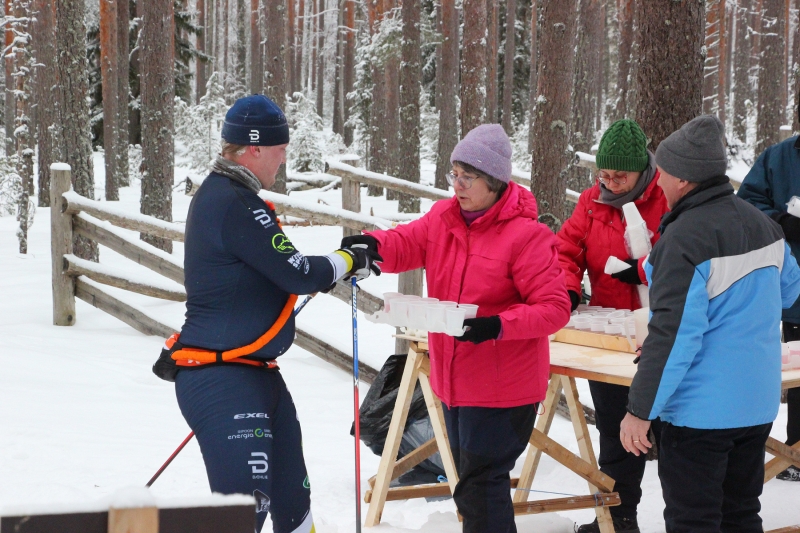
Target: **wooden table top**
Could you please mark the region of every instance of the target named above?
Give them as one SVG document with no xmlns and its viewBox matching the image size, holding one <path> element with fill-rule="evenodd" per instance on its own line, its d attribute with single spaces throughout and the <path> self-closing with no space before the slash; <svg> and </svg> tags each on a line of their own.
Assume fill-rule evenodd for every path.
<svg viewBox="0 0 800 533">
<path fill-rule="evenodd" d="M 629 353 L 619 352 L 558 342 L 550 342 L 551 372 L 572 377 L 589 379 L 602 382 L 630 386 L 638 365 L 633 363 L 635 355 Z M 800 387 L 800 370 L 782 371 L 782 389 Z"/>
</svg>

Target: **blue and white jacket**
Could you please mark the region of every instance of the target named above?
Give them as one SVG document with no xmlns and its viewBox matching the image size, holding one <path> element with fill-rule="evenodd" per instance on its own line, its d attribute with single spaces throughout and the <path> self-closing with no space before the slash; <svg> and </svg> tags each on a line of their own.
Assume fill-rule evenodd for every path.
<svg viewBox="0 0 800 533">
<path fill-rule="evenodd" d="M 644 264 L 650 287 L 651 318 L 639 365 L 630 390 L 628 411 L 641 419 L 661 419 L 674 425 L 702 429 L 720 429 L 752 426 L 772 422 L 777 415 L 781 390 L 780 321 L 782 308 L 790 307 L 800 294 L 800 269 L 785 242 L 780 226 L 755 207 L 736 197 L 727 178 L 721 177 L 690 192 L 664 217 L 660 231 L 663 235 Z"/>
</svg>

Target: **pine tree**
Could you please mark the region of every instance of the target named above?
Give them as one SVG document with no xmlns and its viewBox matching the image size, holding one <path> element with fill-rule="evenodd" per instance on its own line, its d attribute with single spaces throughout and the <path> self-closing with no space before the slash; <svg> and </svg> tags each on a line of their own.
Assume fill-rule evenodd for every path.
<svg viewBox="0 0 800 533">
<path fill-rule="evenodd" d="M 734 76 L 731 91 L 733 102 L 733 139 L 728 140 L 736 145 L 745 145 L 747 141 L 747 109 L 745 103 L 753 98 L 749 76 L 750 60 L 750 50 L 752 39 L 749 25 L 752 0 L 737 0 L 734 13 L 735 27 Z"/>
<path fill-rule="evenodd" d="M 506 132 L 509 136 L 513 135 L 514 131 L 512 119 L 512 104 L 514 88 L 514 74 L 515 70 L 514 63 L 515 58 L 516 26 L 516 0 L 506 0 L 506 14 L 503 71 L 502 100 L 501 116 L 502 118 L 502 125 Z"/>
<path fill-rule="evenodd" d="M 487 35 L 487 21 L 486 0 L 463 0 L 463 41 L 461 59 L 461 107 L 460 111 L 462 136 L 484 122 L 486 110 L 486 97 L 487 73 L 486 56 L 484 52 Z"/>
<path fill-rule="evenodd" d="M 56 119 L 56 109 L 52 104 L 55 100 L 54 91 L 57 91 L 54 66 L 56 62 L 55 49 L 55 0 L 36 0 L 33 7 L 37 15 L 33 19 L 33 24 L 31 33 L 34 38 L 35 54 L 34 83 L 34 106 L 36 106 L 36 137 L 38 141 L 37 161 L 38 165 L 38 207 L 50 207 L 50 166 L 54 161 L 53 130 Z"/>
<path fill-rule="evenodd" d="M 458 95 L 460 91 L 458 71 L 459 53 L 459 18 L 455 0 L 441 0 L 439 23 L 439 30 L 441 34 L 441 64 L 437 69 L 437 107 L 439 111 L 439 125 L 435 183 L 436 187 L 447 190 L 448 186 L 445 176 L 451 170 L 449 158 L 459 139 L 458 124 Z"/>
<path fill-rule="evenodd" d="M 142 174 L 140 209 L 142 213 L 168 221 L 172 221 L 172 190 L 174 179 L 174 142 L 173 138 L 175 81 L 173 70 L 175 66 L 173 55 L 175 48 L 171 41 L 167 47 L 162 45 L 165 36 L 175 39 L 175 24 L 173 14 L 174 4 L 158 0 L 142 0 L 142 23 L 139 43 L 140 53 L 141 116 L 143 165 Z M 142 234 L 141 239 L 171 254 L 172 240 Z"/>
<path fill-rule="evenodd" d="M 122 99 L 119 93 L 120 84 L 117 77 L 122 75 L 127 76 L 127 71 L 123 72 L 118 71 L 119 63 L 117 56 L 119 48 L 117 40 L 120 33 L 117 26 L 119 19 L 117 9 L 127 9 L 126 0 L 105 0 L 100 2 L 100 48 L 103 102 L 103 129 L 105 164 L 105 192 L 106 200 L 119 200 L 120 173 L 121 152 L 127 152 L 127 142 L 120 144 L 119 124 L 120 108 L 127 105 L 127 98 Z M 122 34 L 122 38 L 127 38 L 127 34 Z"/>
<path fill-rule="evenodd" d="M 285 109 L 287 81 L 286 76 L 286 52 L 287 48 L 286 35 L 286 0 L 271 0 L 266 2 L 265 18 L 269 37 L 266 41 L 265 56 L 265 94 L 275 102 L 281 109 Z M 272 191 L 284 194 L 286 193 L 286 170 L 284 164 L 279 169 Z"/>
<path fill-rule="evenodd" d="M 636 105 L 636 120 L 650 140 L 650 148 L 653 152 L 661 141 L 684 124 L 701 113 L 702 103 L 704 24 L 704 0 L 687 0 L 677 3 L 672 0 L 649 0 L 635 3 L 635 18 L 640 26 L 637 32 L 639 61 L 637 79 L 638 101 Z M 663 44 L 667 42 L 671 43 L 668 47 Z"/>
<path fill-rule="evenodd" d="M 322 172 L 324 168 L 323 151 L 325 147 L 322 137 L 323 126 L 321 117 L 316 114 L 315 104 L 301 92 L 295 92 L 292 99 L 287 105 L 287 112 L 290 122 L 291 134 L 290 132 L 291 142 L 288 147 L 287 159 L 296 172 Z"/>
<path fill-rule="evenodd" d="M 573 79 L 575 20 L 576 16 L 574 3 L 557 0 L 542 0 L 540 56 L 536 106 L 530 135 L 533 140 L 532 160 L 531 189 L 537 199 L 540 214 L 539 219 L 554 231 L 558 230 L 563 222 L 570 214 L 565 199 L 566 182 L 573 154 L 569 149 L 571 134 L 570 125 L 572 121 L 571 102 Z"/>
<path fill-rule="evenodd" d="M 758 79 L 758 108 L 757 133 L 755 147 L 755 153 L 760 154 L 769 146 L 775 144 L 780 141 L 779 128 L 784 122 L 784 112 L 785 108 L 782 104 L 782 94 L 781 85 L 775 80 L 781 80 L 785 63 L 784 59 L 783 0 L 763 0 L 763 10 L 761 14 L 760 51 L 760 65 Z"/>
<path fill-rule="evenodd" d="M 420 176 L 420 109 L 419 105 L 421 80 L 421 26 L 420 4 L 415 1 L 404 0 L 402 4 L 402 57 L 403 67 L 400 72 L 400 152 L 406 160 L 396 177 L 419 184 Z M 407 213 L 420 213 L 420 198 L 402 193 L 399 198 L 399 211 Z"/>
<path fill-rule="evenodd" d="M 35 207 L 29 198 L 33 191 L 33 166 L 34 142 L 31 121 L 29 115 L 29 102 L 31 94 L 31 70 L 33 61 L 30 50 L 31 38 L 29 31 L 31 23 L 29 16 L 31 9 L 31 0 L 14 0 L 13 9 L 14 18 L 11 22 L 14 34 L 14 40 L 10 51 L 13 55 L 16 105 L 15 135 L 17 172 L 20 181 L 17 216 L 19 223 L 18 237 L 20 254 L 28 254 L 28 228 L 32 224 Z"/>
<path fill-rule="evenodd" d="M 177 97 L 175 103 L 175 128 L 177 145 L 182 147 L 183 155 L 189 159 L 189 168 L 199 176 L 203 176 L 208 172 L 211 163 L 219 153 L 221 129 L 221 125 L 228 107 L 225 100 L 225 90 L 223 82 L 224 73 L 214 72 L 208 80 L 203 96 L 197 105 L 189 106 Z"/>
</svg>

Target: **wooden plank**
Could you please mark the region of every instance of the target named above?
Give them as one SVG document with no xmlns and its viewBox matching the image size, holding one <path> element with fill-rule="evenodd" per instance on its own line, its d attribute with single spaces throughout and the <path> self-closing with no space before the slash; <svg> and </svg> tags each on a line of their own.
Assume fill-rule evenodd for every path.
<svg viewBox="0 0 800 533">
<path fill-rule="evenodd" d="M 341 181 L 342 208 L 359 214 L 361 210 L 360 191 L 360 183 L 351 179 L 348 177 L 342 176 Z M 342 227 L 344 237 L 361 234 L 359 230 L 346 227 Z"/>
<path fill-rule="evenodd" d="M 443 410 L 441 402 L 434 394 L 429 382 L 429 362 L 427 355 L 424 358 L 424 363 L 428 364 L 427 368 L 420 368 L 419 380 L 422 391 L 425 398 L 436 442 L 437 442 L 448 483 L 453 494 L 459 479 L 451 448 L 443 414 Z"/>
<path fill-rule="evenodd" d="M 792 447 L 769 436 L 766 443 L 766 451 L 773 455 L 792 462 L 797 468 L 800 468 L 800 447 Z"/>
<path fill-rule="evenodd" d="M 796 526 L 791 526 L 772 530 L 766 531 L 764 532 L 767 533 L 787 533 L 800 532 L 800 525 L 794 525 Z"/>
<path fill-rule="evenodd" d="M 597 372 L 584 369 L 579 369 L 558 365 L 552 365 L 551 363 L 550 371 L 555 374 L 563 375 L 576 378 L 580 378 L 607 383 L 620 385 L 629 387 L 632 382 L 632 378 L 611 375 L 601 372 Z"/>
<path fill-rule="evenodd" d="M 123 302 L 93 285 L 81 277 L 77 277 L 75 295 L 79 298 L 124 322 L 145 335 L 153 335 L 166 338 L 175 333 L 174 329 L 151 318 L 138 309 Z"/>
<path fill-rule="evenodd" d="M 561 329 L 555 334 L 554 341 L 557 342 L 593 347 L 614 351 L 630 353 L 636 353 L 635 348 L 632 348 L 626 337 L 573 329 Z"/>
<path fill-rule="evenodd" d="M 598 467 L 588 429 L 576 385 L 575 378 L 565 376 L 561 376 L 562 385 L 568 405 L 570 411 L 570 415 L 577 441 L 581 457 L 585 461 L 586 461 L 596 468 Z M 603 506 L 597 506 L 595 509 L 599 527 L 601 533 L 614 533 L 614 528 L 611 515 L 607 508 Z M 595 494 L 599 491 L 590 481 L 589 486 L 590 493 Z"/>
<path fill-rule="evenodd" d="M 353 360 L 351 355 L 345 353 L 324 341 L 315 337 L 297 325 L 295 327 L 296 335 L 294 344 L 304 349 L 339 368 L 351 374 L 353 371 Z M 359 361 L 359 367 L 360 379 L 363 383 L 371 384 L 377 376 L 378 371 L 362 361 Z"/>
<path fill-rule="evenodd" d="M 82 215 L 73 217 L 73 224 L 75 232 L 108 247 L 114 251 L 166 277 L 183 285 L 184 281 L 184 269 L 175 262 L 168 261 L 153 247 L 145 243 L 136 243 L 126 240 L 105 228 L 98 225 Z"/>
<path fill-rule="evenodd" d="M 74 282 L 73 278 L 64 274 L 62 257 L 73 252 L 73 229 L 72 216 L 62 212 L 63 194 L 71 189 L 71 172 L 68 165 L 57 163 L 51 166 L 50 197 L 51 229 L 51 267 L 53 318 L 53 324 L 60 326 L 69 326 L 74 324 L 76 319 L 74 289 Z"/>
<path fill-rule="evenodd" d="M 64 212 L 71 214 L 86 213 L 98 219 L 107 221 L 116 226 L 179 242 L 184 242 L 185 233 L 183 229 L 176 225 L 173 228 L 171 223 L 141 214 L 136 214 L 136 218 L 127 218 L 116 211 L 107 209 L 99 202 L 81 197 L 76 198 L 77 194 L 73 196 L 68 195 L 65 201 Z M 153 222 L 148 222 L 146 218 L 152 218 Z"/>
<path fill-rule="evenodd" d="M 612 492 L 614 481 L 605 474 L 600 471 L 590 463 L 578 457 L 561 445 L 537 429 L 534 429 L 531 436 L 530 442 L 561 464 L 584 479 L 597 487 L 604 492 Z"/>
<path fill-rule="evenodd" d="M 255 508 L 254 504 L 248 505 L 229 505 L 209 507 L 179 508 L 173 508 L 159 509 L 159 526 L 162 533 L 252 533 Z"/>
<path fill-rule="evenodd" d="M 768 482 L 778 474 L 790 466 L 790 461 L 786 460 L 783 455 L 776 451 L 776 456 L 765 464 L 764 483 Z M 780 449 L 778 445 L 782 446 L 786 446 L 770 436 L 767 440 L 767 451 L 773 453 L 770 448 L 777 450 Z M 800 441 L 791 447 L 793 455 L 800 452 Z"/>
<path fill-rule="evenodd" d="M 91 512 L 56 514 L 9 516 L 3 516 L 0 520 L 0 531 L 4 532 L 25 533 L 108 533 L 108 511 L 100 512 Z"/>
<path fill-rule="evenodd" d="M 358 292 L 357 304 L 358 309 L 366 314 L 372 314 L 377 311 L 383 309 L 383 301 L 382 297 L 377 296 L 361 288 Z M 333 296 L 350 305 L 352 296 L 351 287 L 350 283 L 344 280 L 339 280 L 334 287 L 326 294 Z"/>
<path fill-rule="evenodd" d="M 388 493 L 392 470 L 398 453 L 412 397 L 419 375 L 419 367 L 425 356 L 413 350 L 409 350 L 391 420 L 378 469 L 374 488 L 372 490 L 365 523 L 366 528 L 379 525 Z"/>
<path fill-rule="evenodd" d="M 435 200 L 448 199 L 453 197 L 453 193 L 445 190 L 441 190 L 396 178 L 367 171 L 360 170 L 348 165 L 339 162 L 329 161 L 327 173 L 342 178 L 344 184 L 344 179 L 349 179 L 356 182 L 381 187 L 410 195 L 415 197 Z"/>
<path fill-rule="evenodd" d="M 432 438 L 396 462 L 392 472 L 391 479 L 395 479 L 407 472 L 422 462 L 430 457 L 438 451 L 438 447 L 435 438 Z"/>
<path fill-rule="evenodd" d="M 441 483 L 421 485 L 397 487 L 391 487 L 388 491 L 386 501 L 394 501 L 428 497 L 444 497 L 452 495 L 451 488 L 447 482 L 441 482 Z M 368 490 L 365 494 L 365 502 L 371 503 L 372 491 Z M 516 488 L 518 483 L 518 478 L 511 478 L 510 485 L 512 489 Z"/>
<path fill-rule="evenodd" d="M 618 493 L 607 493 L 603 494 L 590 495 L 535 501 L 530 501 L 518 503 L 514 503 L 514 515 L 520 515 L 533 514 L 564 511 L 589 508 L 606 509 L 613 506 L 617 506 L 621 504 Z"/>
<path fill-rule="evenodd" d="M 526 501 L 529 496 L 529 491 L 536 473 L 541 456 L 542 449 L 531 445 L 528 449 L 521 473 L 519 486 L 521 490 L 515 491 L 513 501 L 518 503 Z M 562 386 L 561 381 L 557 375 L 551 375 L 545 400 L 542 405 L 544 410 L 541 416 L 538 417 L 535 428 L 544 434 L 548 434 L 556 411 L 555 407 L 557 398 L 559 398 Z"/>
<path fill-rule="evenodd" d="M 169 290 L 138 282 L 127 279 L 122 275 L 116 275 L 106 271 L 96 270 L 84 264 L 78 264 L 76 256 L 69 255 L 64 256 L 65 272 L 67 275 L 75 277 L 83 275 L 97 282 L 144 295 L 167 300 L 181 302 L 186 301 L 187 297 L 184 290 Z"/>
<path fill-rule="evenodd" d="M 158 509 L 155 507 L 150 507 L 117 509 L 113 507 L 109 509 L 108 518 L 108 533 L 159 533 L 159 528 Z"/>
</svg>

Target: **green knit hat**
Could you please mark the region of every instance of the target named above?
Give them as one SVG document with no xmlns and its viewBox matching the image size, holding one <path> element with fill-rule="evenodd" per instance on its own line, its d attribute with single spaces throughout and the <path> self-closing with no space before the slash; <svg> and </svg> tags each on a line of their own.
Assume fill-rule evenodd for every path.
<svg viewBox="0 0 800 533">
<path fill-rule="evenodd" d="M 603 134 L 596 157 L 596 165 L 598 169 L 622 171 L 642 172 L 648 165 L 647 139 L 641 128 L 635 121 L 624 119 L 614 122 Z"/>
</svg>

